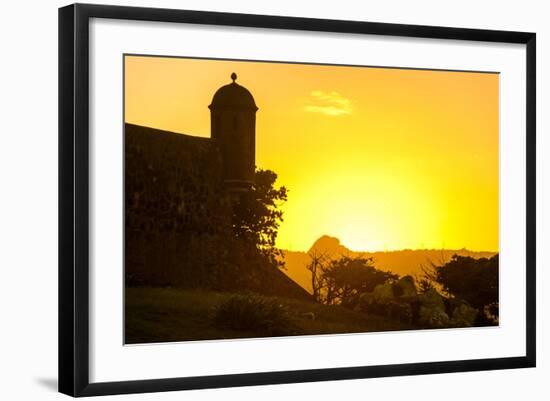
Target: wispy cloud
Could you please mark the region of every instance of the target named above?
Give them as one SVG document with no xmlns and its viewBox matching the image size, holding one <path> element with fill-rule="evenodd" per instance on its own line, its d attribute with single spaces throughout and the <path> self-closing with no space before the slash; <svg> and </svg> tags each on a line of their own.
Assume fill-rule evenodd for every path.
<svg viewBox="0 0 550 401">
<path fill-rule="evenodd" d="M 310 93 L 310 98 L 307 105 L 303 108 L 306 112 L 321 113 L 327 115 L 333 116 L 348 115 L 352 113 L 353 107 L 351 100 L 334 91 L 326 92 L 319 90 L 315 90 Z"/>
</svg>

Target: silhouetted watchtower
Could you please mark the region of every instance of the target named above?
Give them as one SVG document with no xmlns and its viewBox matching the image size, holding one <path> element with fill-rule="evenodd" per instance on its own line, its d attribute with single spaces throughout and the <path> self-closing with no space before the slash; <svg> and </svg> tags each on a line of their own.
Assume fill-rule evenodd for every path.
<svg viewBox="0 0 550 401">
<path fill-rule="evenodd" d="M 233 82 L 220 88 L 215 94 L 209 107 L 211 114 L 211 136 L 217 143 L 221 153 L 223 165 L 223 179 L 230 191 L 236 192 L 249 190 L 254 181 L 255 161 L 255 127 L 257 107 L 253 97 L 247 89 L 236 83 L 237 75 L 232 72 L 231 77 Z"/>
</svg>

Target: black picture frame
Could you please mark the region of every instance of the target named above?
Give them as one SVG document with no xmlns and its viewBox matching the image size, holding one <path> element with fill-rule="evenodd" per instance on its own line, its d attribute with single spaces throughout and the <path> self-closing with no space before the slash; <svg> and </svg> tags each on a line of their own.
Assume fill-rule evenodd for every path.
<svg viewBox="0 0 550 401">
<path fill-rule="evenodd" d="M 536 363 L 536 328 L 535 299 L 536 263 L 535 259 L 536 211 L 535 189 L 536 99 L 536 34 L 532 33 L 379 23 L 273 16 L 98 5 L 74 4 L 59 9 L 59 343 L 59 391 L 72 396 L 86 396 L 243 386 L 351 379 L 534 367 Z M 227 26 L 394 36 L 525 44 L 526 48 L 526 200 L 527 204 L 526 217 L 526 356 L 515 357 L 388 365 L 254 373 L 95 383 L 89 381 L 89 174 L 89 102 L 88 62 L 89 58 L 89 23 L 91 18 L 150 21 Z"/>
</svg>

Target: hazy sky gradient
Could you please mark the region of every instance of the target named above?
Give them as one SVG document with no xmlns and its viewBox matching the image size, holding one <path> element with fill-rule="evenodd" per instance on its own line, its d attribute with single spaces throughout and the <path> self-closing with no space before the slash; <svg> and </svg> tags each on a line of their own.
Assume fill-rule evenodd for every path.
<svg viewBox="0 0 550 401">
<path fill-rule="evenodd" d="M 216 89 L 230 82 L 230 73 L 237 72 L 237 82 L 250 90 L 258 106 L 256 136 L 257 167 L 272 169 L 279 174 L 279 182 L 289 188 L 289 201 L 284 205 L 285 219 L 279 231 L 278 246 L 286 249 L 307 250 L 316 239 L 324 234 L 338 237 L 346 247 L 357 250 L 392 250 L 408 248 L 462 248 L 498 251 L 499 138 L 498 133 L 499 75 L 492 74 L 268 63 L 164 58 L 126 57 L 125 117 L 127 122 L 198 136 L 210 136 L 210 115 L 208 106 Z"/>
</svg>

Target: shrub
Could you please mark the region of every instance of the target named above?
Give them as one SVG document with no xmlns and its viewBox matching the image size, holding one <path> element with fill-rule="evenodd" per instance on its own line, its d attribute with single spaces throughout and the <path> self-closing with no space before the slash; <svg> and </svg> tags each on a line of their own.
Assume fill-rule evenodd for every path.
<svg viewBox="0 0 550 401">
<path fill-rule="evenodd" d="M 215 313 L 214 321 L 217 326 L 227 327 L 235 330 L 250 331 L 262 336 L 266 336 L 289 335 L 294 334 L 295 330 L 289 315 L 287 308 L 276 300 L 253 295 L 235 295 L 218 306 Z"/>
</svg>

